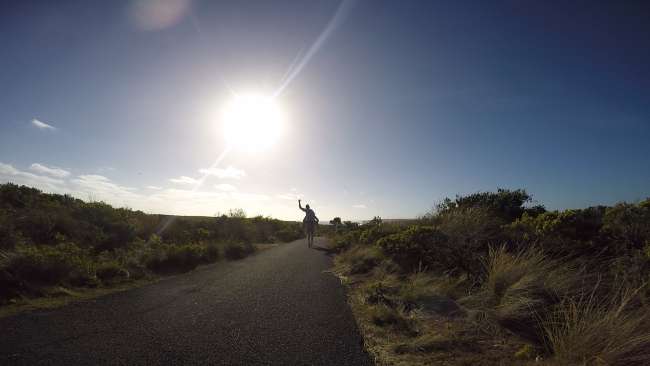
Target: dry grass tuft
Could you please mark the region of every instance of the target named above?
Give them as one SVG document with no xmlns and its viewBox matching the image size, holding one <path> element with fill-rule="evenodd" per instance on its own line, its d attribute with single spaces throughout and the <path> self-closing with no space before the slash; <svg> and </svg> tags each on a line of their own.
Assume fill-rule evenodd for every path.
<svg viewBox="0 0 650 366">
<path fill-rule="evenodd" d="M 632 303 L 638 291 L 623 290 L 606 302 L 597 298 L 594 291 L 587 295 L 576 298 L 570 298 L 563 301 L 550 316 L 543 321 L 543 326 L 546 336 L 546 345 L 549 351 L 553 353 L 556 364 L 565 365 L 646 365 L 650 363 L 650 316 L 647 309 L 635 308 Z"/>
<path fill-rule="evenodd" d="M 559 261 L 549 258 L 539 249 L 531 248 L 515 253 L 509 252 L 502 246 L 497 248 L 491 248 L 485 262 L 486 278 L 479 291 L 473 295 L 461 300 L 466 306 L 475 310 L 474 316 L 478 323 L 493 322 L 532 341 L 540 341 L 542 337 L 542 332 L 539 328 L 537 321 L 540 315 L 548 311 L 563 298 L 579 292 L 584 280 L 582 272 Z M 479 328 L 495 331 L 498 327 L 493 324 L 482 324 Z"/>
</svg>

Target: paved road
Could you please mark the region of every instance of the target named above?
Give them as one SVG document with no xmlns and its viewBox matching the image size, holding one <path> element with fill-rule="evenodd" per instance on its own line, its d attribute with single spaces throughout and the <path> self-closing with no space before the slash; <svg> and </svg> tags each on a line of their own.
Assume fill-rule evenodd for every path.
<svg viewBox="0 0 650 366">
<path fill-rule="evenodd" d="M 304 365 L 372 365 L 362 348 L 362 341 L 345 298 L 345 292 L 337 278 L 325 272 L 331 265 L 331 260 L 324 251 L 307 248 L 304 239 L 265 251 L 240 261 L 206 266 L 191 273 L 166 279 L 144 287 L 66 306 L 58 309 L 28 313 L 0 320 L 0 364 L 20 365 L 25 364 L 64 365 L 129 364 Z M 317 239 L 316 246 L 324 246 L 324 239 Z"/>
</svg>

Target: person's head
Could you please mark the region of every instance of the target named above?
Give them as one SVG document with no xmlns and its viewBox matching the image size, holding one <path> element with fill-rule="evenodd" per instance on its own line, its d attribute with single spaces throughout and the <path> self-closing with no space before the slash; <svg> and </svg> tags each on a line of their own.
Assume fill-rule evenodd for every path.
<svg viewBox="0 0 650 366">
<path fill-rule="evenodd" d="M 305 209 L 307 209 L 311 208 L 310 207 L 309 203 L 308 205 L 307 203 L 305 207 L 307 208 Z"/>
</svg>

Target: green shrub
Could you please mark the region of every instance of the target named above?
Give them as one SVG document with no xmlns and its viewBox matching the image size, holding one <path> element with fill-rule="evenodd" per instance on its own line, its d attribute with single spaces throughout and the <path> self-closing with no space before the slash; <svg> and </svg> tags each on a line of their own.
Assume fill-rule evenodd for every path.
<svg viewBox="0 0 650 366">
<path fill-rule="evenodd" d="M 128 272 L 128 278 L 134 280 L 138 280 L 143 278 L 147 276 L 147 269 L 146 265 L 137 258 L 129 258 L 125 260 L 124 265 L 125 270 Z"/>
<path fill-rule="evenodd" d="M 436 227 L 448 237 L 447 245 L 441 253 L 441 261 L 448 271 L 462 272 L 476 279 L 480 276 L 482 267 L 481 258 L 487 254 L 490 245 L 498 245 L 504 241 L 502 226 L 505 221 L 501 218 L 492 214 L 488 209 L 479 207 L 471 207 L 467 208 L 461 208 L 441 213 Z"/>
<path fill-rule="evenodd" d="M 340 263 L 344 263 L 345 270 L 345 274 L 352 274 L 350 275 L 366 273 L 374 268 L 386 258 L 380 249 L 376 247 L 363 246 L 363 247 L 356 246 L 351 249 L 341 254 L 337 261 Z"/>
<path fill-rule="evenodd" d="M 16 230 L 15 225 L 10 213 L 0 209 L 0 249 L 13 249 L 20 241 L 20 233 Z"/>
<path fill-rule="evenodd" d="M 24 287 L 20 280 L 7 269 L 3 259 L 5 259 L 0 252 L 0 304 L 3 304 L 7 301 L 17 296 L 24 291 Z"/>
<path fill-rule="evenodd" d="M 612 240 L 616 244 L 620 251 L 626 251 L 636 249 L 642 249 L 647 242 L 650 241 L 650 205 L 649 200 L 636 204 L 620 203 L 612 207 L 606 209 L 603 219 L 603 230 Z"/>
<path fill-rule="evenodd" d="M 92 275 L 93 264 L 86 251 L 71 243 L 64 243 L 54 246 L 22 246 L 18 248 L 16 255 L 11 258 L 6 268 L 12 275 L 23 280 L 31 283 L 48 285 L 62 283 L 67 283 L 75 285 L 82 285 L 91 284 L 93 276 Z"/>
<path fill-rule="evenodd" d="M 194 244 L 188 244 L 186 245 L 167 245 L 149 255 L 145 261 L 148 268 L 156 272 L 163 273 L 186 272 L 194 269 L 202 262 L 204 250 L 200 245 Z"/>
<path fill-rule="evenodd" d="M 224 249 L 224 254 L 227 259 L 232 260 L 242 259 L 251 254 L 255 251 L 255 249 L 252 244 L 248 243 L 238 242 L 234 242 L 236 243 L 231 242 L 226 245 Z"/>
<path fill-rule="evenodd" d="M 279 230 L 275 233 L 275 237 L 281 241 L 282 242 L 290 242 L 299 239 L 303 236 L 303 234 L 302 229 L 301 231 L 297 224 L 295 227 L 289 227 Z"/>
<path fill-rule="evenodd" d="M 122 267 L 118 262 L 114 261 L 110 261 L 108 262 L 104 262 L 99 264 L 96 269 L 96 275 L 98 279 L 105 283 L 108 283 L 129 278 L 129 272 Z"/>
<path fill-rule="evenodd" d="M 508 222 L 510 222 L 521 216 L 525 212 L 529 211 L 537 213 L 543 211 L 543 206 L 538 206 L 528 209 L 523 206 L 533 199 L 526 191 L 521 189 L 513 190 L 497 188 L 497 192 L 480 192 L 464 196 L 456 196 L 455 201 L 447 198 L 441 203 L 437 205 L 436 212 L 430 213 L 430 217 L 460 209 L 482 209 L 486 210 L 492 215 Z"/>
<path fill-rule="evenodd" d="M 345 250 L 350 247 L 350 246 L 359 242 L 360 230 L 349 230 L 351 231 L 346 231 L 338 234 L 333 237 L 329 240 L 329 249 L 335 252 L 341 252 Z"/>
<path fill-rule="evenodd" d="M 600 231 L 603 225 L 603 219 L 604 207 L 593 207 L 587 209 L 546 212 L 535 217 L 525 214 L 519 219 L 504 228 L 511 241 L 522 247 L 534 244 L 544 249 L 546 253 L 555 257 L 577 257 L 596 254 L 607 248 L 601 246 L 602 239 Z"/>
<path fill-rule="evenodd" d="M 376 242 L 380 239 L 386 236 L 393 234 L 398 231 L 395 226 L 383 224 L 376 224 L 374 225 L 370 225 L 362 230 L 359 235 L 359 243 L 368 245 L 377 243 Z"/>
<path fill-rule="evenodd" d="M 390 257 L 405 270 L 410 271 L 425 267 L 431 268 L 438 265 L 442 256 L 441 252 L 448 252 L 447 245 L 448 237 L 436 228 L 427 226 L 412 226 L 407 229 L 395 234 L 390 235 L 379 240 L 376 244 Z"/>
<path fill-rule="evenodd" d="M 213 243 L 211 243 L 206 245 L 203 255 L 204 261 L 207 263 L 213 263 L 217 261 L 220 257 L 220 251 L 219 246 Z"/>
</svg>

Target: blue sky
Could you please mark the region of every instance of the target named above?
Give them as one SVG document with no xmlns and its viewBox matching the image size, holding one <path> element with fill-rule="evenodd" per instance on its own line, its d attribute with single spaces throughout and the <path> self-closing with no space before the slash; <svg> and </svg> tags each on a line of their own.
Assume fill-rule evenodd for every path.
<svg viewBox="0 0 650 366">
<path fill-rule="evenodd" d="M 547 1 L 348 1 L 206 1 L 192 0 L 80 1 L 3 2 L 0 15 L 0 180 L 35 186 L 48 192 L 67 193 L 155 213 L 210 215 L 240 206 L 250 213 L 290 219 L 300 218 L 294 198 L 303 196 L 321 218 L 365 219 L 376 215 L 398 219 L 422 214 L 444 197 L 499 188 L 525 188 L 550 209 L 575 208 L 650 197 L 650 10 L 645 2 Z M 277 99 L 287 115 L 286 132 L 272 147 L 254 154 L 236 149 L 228 153 L 199 188 L 195 183 L 226 147 L 218 112 L 232 92 L 274 94 L 295 59 L 306 62 Z M 308 60 L 303 57 L 322 34 L 322 41 Z"/>
</svg>

